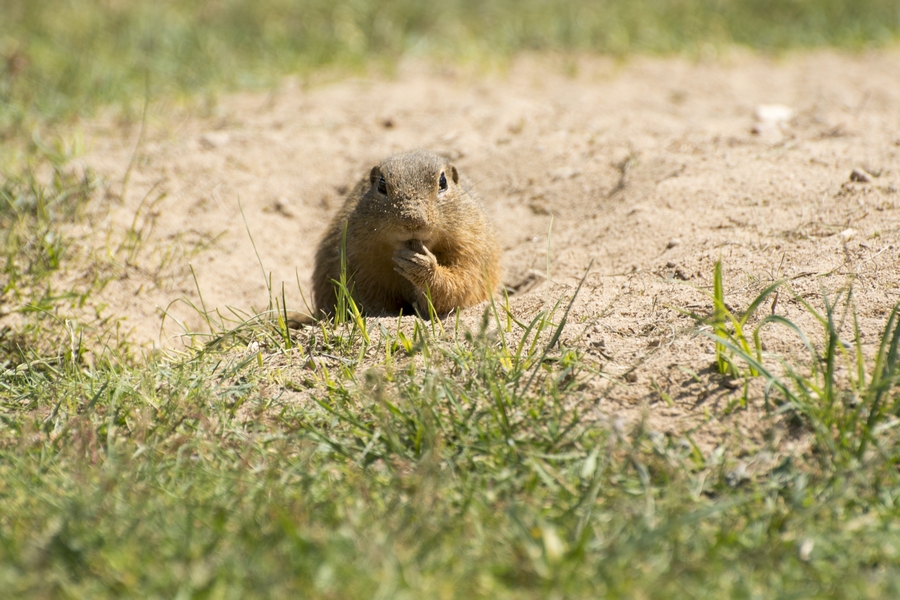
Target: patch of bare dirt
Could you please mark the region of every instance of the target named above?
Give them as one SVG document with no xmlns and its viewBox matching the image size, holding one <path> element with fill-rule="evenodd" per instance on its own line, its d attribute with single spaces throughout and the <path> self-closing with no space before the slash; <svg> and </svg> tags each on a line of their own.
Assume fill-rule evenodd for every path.
<svg viewBox="0 0 900 600">
<path fill-rule="evenodd" d="M 579 60 L 575 74 L 550 58 L 524 58 L 503 75 L 477 75 L 448 68 L 405 65 L 390 79 L 355 79 L 308 89 L 289 80 L 269 94 L 246 94 L 223 98 L 211 117 L 191 116 L 176 123 L 151 114 L 139 144 L 137 127 L 125 131 L 110 121 L 87 124 L 91 151 L 80 159 L 109 180 L 108 210 L 98 215 L 84 236 L 87 247 L 111 249 L 118 268 L 95 299 L 136 339 L 155 346 L 172 346 L 183 330 L 204 328 L 196 307 L 247 314 L 268 306 L 267 278 L 278 298 L 283 290 L 290 308 L 303 308 L 299 289 L 307 290 L 315 248 L 344 191 L 384 156 L 417 147 L 447 153 L 473 182 L 502 240 L 506 285 L 526 291 L 511 297 L 512 311 L 524 319 L 569 294 L 592 265 L 573 309 L 568 334 L 612 377 L 595 382 L 602 413 L 634 419 L 642 415 L 661 431 L 727 428 L 753 439 L 762 411 L 762 399 L 735 418 L 723 415 L 741 391 L 713 372 L 713 346 L 676 307 L 707 314 L 714 262 L 723 259 L 727 303 L 742 308 L 769 283 L 783 278 L 815 306 L 851 279 L 864 342 L 871 349 L 893 304 L 900 296 L 900 53 L 892 51 L 853 57 L 824 52 L 777 59 L 741 56 L 707 64 L 674 59 L 636 59 L 623 64 L 599 57 Z M 818 326 L 799 303 L 782 294 L 774 310 L 814 332 Z M 767 343 L 791 345 L 790 335 L 772 330 Z M 140 245 L 120 244 L 127 231 L 140 231 Z M 476 322 L 482 310 L 474 307 L 465 316 Z"/>
</svg>

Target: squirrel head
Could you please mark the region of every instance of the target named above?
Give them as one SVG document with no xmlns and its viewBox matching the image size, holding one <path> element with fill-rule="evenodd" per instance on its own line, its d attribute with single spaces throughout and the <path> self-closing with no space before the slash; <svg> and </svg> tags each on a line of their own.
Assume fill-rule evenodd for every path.
<svg viewBox="0 0 900 600">
<path fill-rule="evenodd" d="M 391 156 L 372 168 L 369 178 L 369 188 L 360 199 L 357 209 L 372 220 L 372 225 L 392 234 L 400 242 L 416 239 L 427 241 L 435 230 L 440 228 L 446 207 L 454 205 L 458 200 L 459 175 L 457 169 L 445 158 L 431 152 L 417 151 Z"/>
</svg>

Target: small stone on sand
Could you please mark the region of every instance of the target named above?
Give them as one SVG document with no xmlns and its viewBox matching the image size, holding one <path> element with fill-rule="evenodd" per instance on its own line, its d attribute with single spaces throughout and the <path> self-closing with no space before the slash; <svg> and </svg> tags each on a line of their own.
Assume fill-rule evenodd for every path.
<svg viewBox="0 0 900 600">
<path fill-rule="evenodd" d="M 868 183 L 871 182 L 871 176 L 865 171 L 859 168 L 854 168 L 851 173 L 849 178 L 852 181 L 864 183 Z"/>
<path fill-rule="evenodd" d="M 769 123 L 778 124 L 789 121 L 794 115 L 793 109 L 787 106 L 779 104 L 764 104 L 756 107 L 755 114 L 756 119 L 763 123 Z"/>
<path fill-rule="evenodd" d="M 226 132 L 209 132 L 200 136 L 199 140 L 202 147 L 206 149 L 212 149 L 217 148 L 226 144 L 230 141 L 230 135 Z"/>
</svg>

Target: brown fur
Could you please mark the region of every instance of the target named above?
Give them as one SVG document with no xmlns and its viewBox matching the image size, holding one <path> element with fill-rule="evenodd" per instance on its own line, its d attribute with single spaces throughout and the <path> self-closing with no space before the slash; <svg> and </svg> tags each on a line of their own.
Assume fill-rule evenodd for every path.
<svg viewBox="0 0 900 600">
<path fill-rule="evenodd" d="M 321 315 L 334 315 L 336 301 L 335 280 L 339 280 L 341 271 L 341 246 L 346 226 L 346 258 L 348 279 L 354 301 L 369 315 L 409 314 L 417 310 L 423 315 L 428 315 L 426 294 L 430 296 L 435 311 L 440 315 L 487 300 L 500 283 L 499 249 L 492 229 L 479 206 L 461 181 L 455 166 L 436 154 L 420 151 L 389 157 L 376 167 L 349 193 L 344 205 L 333 220 L 318 249 L 313 277 L 313 298 L 316 311 Z M 440 189 L 441 173 L 446 180 L 446 189 Z"/>
</svg>

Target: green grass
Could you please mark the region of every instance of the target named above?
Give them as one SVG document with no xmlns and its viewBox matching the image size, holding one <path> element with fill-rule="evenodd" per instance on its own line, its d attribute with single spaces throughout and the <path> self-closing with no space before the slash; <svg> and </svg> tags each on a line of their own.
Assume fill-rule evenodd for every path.
<svg viewBox="0 0 900 600">
<path fill-rule="evenodd" d="M 885 386 L 870 379 L 864 386 L 874 394 L 855 406 L 868 448 L 846 444 L 838 427 L 821 434 L 814 419 L 840 418 L 847 406 L 821 402 L 815 415 L 802 413 L 800 427 L 816 430 L 815 450 L 747 477 L 727 444 L 705 456 L 684 439 L 653 433 L 640 424 L 624 432 L 597 418 L 586 380 L 605 375 L 576 348 L 560 343 L 566 312 L 563 302 L 525 322 L 495 307 L 475 331 L 417 320 L 401 328 L 364 320 L 303 330 L 288 349 L 276 324 L 243 324 L 198 351 L 143 362 L 103 361 L 90 366 L 77 351 L 9 362 L 0 374 L 0 587 L 19 597 L 385 597 L 503 598 L 508 597 L 894 597 L 900 590 L 900 445 L 897 438 L 897 310 L 885 327 L 886 349 L 875 369 Z M 772 404 L 772 427 L 779 421 L 780 406 L 797 409 L 790 396 Z M 773 356 L 755 365 L 763 375 L 772 370 Z M 822 359 L 828 365 L 838 347 L 828 343 Z M 823 376 L 815 365 L 803 382 Z M 739 355 L 741 347 L 724 340 L 726 348 Z"/>
<path fill-rule="evenodd" d="M 900 394 L 894 388 L 900 384 L 900 303 L 894 306 L 888 317 L 873 360 L 868 365 L 864 354 L 858 322 L 852 299 L 852 286 L 839 290 L 834 298 L 823 297 L 824 312 L 819 311 L 781 280 L 765 288 L 738 318 L 725 304 L 721 261 L 715 264 L 713 302 L 712 333 L 704 332 L 715 341 L 718 372 L 734 377 L 752 378 L 760 377 L 766 381 L 765 398 L 774 397 L 781 413 L 792 413 L 812 428 L 820 448 L 828 450 L 823 468 L 831 468 L 833 461 L 840 460 L 845 465 L 863 460 L 878 430 L 882 428 L 895 429 L 900 411 Z M 799 326 L 783 316 L 773 313 L 756 320 L 750 334 L 748 324 L 765 299 L 782 291 L 800 305 L 822 328 L 820 346 Z M 764 336 L 776 326 L 788 332 L 802 348 L 802 360 L 798 361 L 764 352 Z"/>
<path fill-rule="evenodd" d="M 693 2 L 670 0 L 607 1 L 567 0 L 552 3 L 533 0 L 446 0 L 433 6 L 410 0 L 335 2 L 320 0 L 199 1 L 143 0 L 120 2 L 96 0 L 0 0 L 0 140 L 28 133 L 48 120 L 90 114 L 99 107 L 116 103 L 135 119 L 145 97 L 156 99 L 238 87 L 273 85 L 284 73 L 308 74 L 323 67 L 351 69 L 390 64 L 404 56 L 422 56 L 457 61 L 494 61 L 524 50 L 584 51 L 627 55 L 635 53 L 700 53 L 705 49 L 737 44 L 767 51 L 827 46 L 858 49 L 895 43 L 900 32 L 900 8 L 894 0 L 700 0 Z"/>
<path fill-rule="evenodd" d="M 70 307 L 80 305 L 93 291 L 92 284 L 80 289 L 57 289 L 51 283 L 53 275 L 72 260 L 70 241 L 64 233 L 65 225 L 80 218 L 97 188 L 97 180 L 89 170 L 78 175 L 64 166 L 70 155 L 61 149 L 42 148 L 41 153 L 0 181 L 0 271 L 0 315 L 19 313 L 25 317 L 21 326 L 14 330 L 8 327 L 0 327 L 0 368 L 5 368 L 21 357 L 20 344 L 24 344 L 31 352 L 54 354 L 57 341 L 68 335 L 64 321 L 57 318 L 57 309 L 62 306 Z"/>
</svg>

